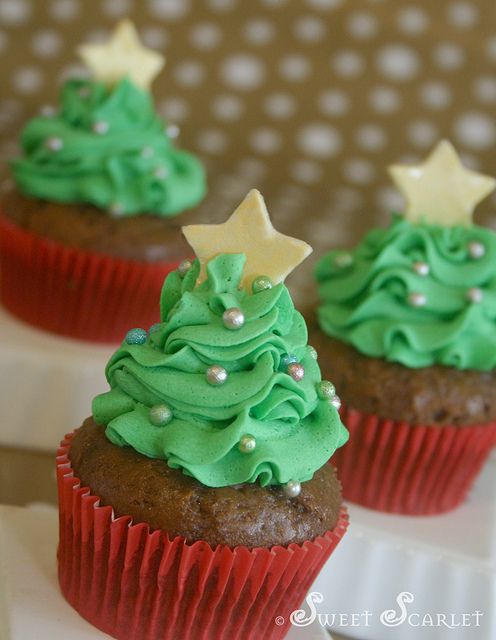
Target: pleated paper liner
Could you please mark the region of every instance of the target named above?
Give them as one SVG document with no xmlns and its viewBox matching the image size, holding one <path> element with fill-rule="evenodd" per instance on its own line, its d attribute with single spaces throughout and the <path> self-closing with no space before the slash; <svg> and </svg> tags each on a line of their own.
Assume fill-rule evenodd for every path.
<svg viewBox="0 0 496 640">
<path fill-rule="evenodd" d="M 355 409 L 343 405 L 340 412 L 342 420 L 350 432 L 349 442 L 335 453 L 331 459 L 338 471 L 345 499 L 366 507 L 386 512 L 410 515 L 440 514 L 454 509 L 462 503 L 466 497 L 496 441 L 496 422 L 471 426 L 421 426 L 365 414 Z"/>
<path fill-rule="evenodd" d="M 87 620 L 110 635 L 123 640 L 261 640 L 277 640 L 287 633 L 290 613 L 299 607 L 316 576 L 345 533 L 348 522 L 346 510 L 342 508 L 338 524 L 333 530 L 302 544 L 249 549 L 242 546 L 232 548 L 221 545 L 214 548 L 202 540 L 189 545 L 182 536 L 170 539 L 165 531 L 150 531 L 146 524 L 133 524 L 130 516 L 115 518 L 111 506 L 99 506 L 99 498 L 83 487 L 74 475 L 68 456 L 72 438 L 72 433 L 64 438 L 58 451 L 57 472 L 59 499 L 60 537 L 58 552 L 59 580 L 62 592 L 70 604 Z"/>
<path fill-rule="evenodd" d="M 24 230 L 0 215 L 0 233 L 1 301 L 10 312 L 26 322 L 40 328 L 60 335 L 98 342 L 120 342 L 131 327 L 147 328 L 159 320 L 159 298 L 164 279 L 169 272 L 178 267 L 177 263 L 147 263 L 107 256 L 62 245 Z"/>
</svg>

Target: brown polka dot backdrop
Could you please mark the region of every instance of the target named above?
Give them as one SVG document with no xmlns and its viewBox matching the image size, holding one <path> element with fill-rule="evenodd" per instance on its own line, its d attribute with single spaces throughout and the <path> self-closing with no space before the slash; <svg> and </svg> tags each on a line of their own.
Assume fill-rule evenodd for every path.
<svg viewBox="0 0 496 640">
<path fill-rule="evenodd" d="M 106 40 L 117 20 L 127 16 L 134 21 L 145 44 L 166 54 L 166 66 L 152 86 L 158 110 L 176 128 L 181 145 L 201 155 L 209 173 L 209 194 L 201 208 L 207 222 L 224 220 L 251 187 L 258 187 L 265 196 L 276 228 L 311 242 L 317 256 L 330 247 L 352 244 L 369 226 L 387 222 L 390 210 L 402 207 L 402 199 L 387 177 L 386 166 L 394 162 L 413 162 L 423 158 L 441 136 L 452 140 L 468 168 L 496 175 L 496 14 L 493 0 L 440 0 L 431 3 L 407 0 L 195 0 L 45 0 L 0 0 L 0 52 L 2 79 L 0 90 L 0 122 L 2 175 L 7 176 L 6 161 L 17 152 L 16 137 L 23 123 L 39 110 L 56 104 L 59 84 L 68 76 L 88 73 L 75 54 L 76 44 Z M 475 220 L 496 226 L 496 200 L 494 195 L 483 204 Z M 293 276 L 293 283 L 303 290 L 313 264 L 311 260 Z"/>
</svg>

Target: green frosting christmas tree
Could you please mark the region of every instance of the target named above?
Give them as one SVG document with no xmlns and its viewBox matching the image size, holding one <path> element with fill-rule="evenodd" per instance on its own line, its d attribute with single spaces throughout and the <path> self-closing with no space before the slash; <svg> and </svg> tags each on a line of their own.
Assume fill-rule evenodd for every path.
<svg viewBox="0 0 496 640">
<path fill-rule="evenodd" d="M 206 485 L 217 487 L 247 482 L 259 482 L 263 485 L 284 484 L 288 496 L 299 494 L 301 483 L 309 479 L 348 438 L 338 414 L 339 401 L 330 382 L 322 381 L 315 350 L 307 344 L 307 331 L 303 317 L 295 308 L 282 278 L 310 252 L 307 244 L 278 233 L 272 228 L 261 195 L 253 190 L 224 225 L 185 227 L 185 234 L 197 252 L 197 260 L 192 264 L 187 262 L 168 276 L 163 289 L 160 323 L 149 330 L 132 329 L 107 366 L 107 376 L 112 390 L 94 399 L 93 412 L 96 422 L 105 425 L 108 438 L 117 445 L 129 446 L 150 457 L 160 458 Z M 266 260 L 266 251 L 282 259 Z M 268 270 L 255 272 L 258 261 Z"/>
</svg>

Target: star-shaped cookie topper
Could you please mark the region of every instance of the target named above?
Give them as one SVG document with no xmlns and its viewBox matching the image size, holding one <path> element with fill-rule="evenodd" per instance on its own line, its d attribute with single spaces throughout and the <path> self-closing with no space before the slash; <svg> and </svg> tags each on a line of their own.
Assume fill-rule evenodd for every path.
<svg viewBox="0 0 496 640">
<path fill-rule="evenodd" d="M 389 172 L 394 182 L 407 198 L 407 208 L 404 215 L 411 222 L 425 221 L 445 226 L 468 225 L 472 223 L 473 210 L 479 202 L 495 189 L 496 182 L 494 178 L 469 170 L 463 166 L 452 144 L 446 140 L 441 140 L 422 164 L 412 166 L 394 165 L 389 167 Z"/>
<path fill-rule="evenodd" d="M 86 44 L 79 47 L 78 52 L 83 61 L 92 72 L 96 80 L 100 81 L 111 87 L 126 76 L 135 84 L 142 89 L 149 90 L 151 84 L 162 68 L 166 58 L 157 52 L 142 45 L 135 27 L 130 20 L 122 20 L 116 27 L 110 39 L 105 44 Z"/>
<path fill-rule="evenodd" d="M 227 221 L 223 224 L 209 225 L 189 225 L 182 228 L 184 235 L 199 259 L 201 268 L 198 283 L 206 279 L 206 266 L 209 260 L 222 253 L 244 253 L 247 257 L 240 286 L 250 289 L 254 279 L 260 276 L 267 276 L 275 283 L 280 283 L 312 252 L 312 248 L 304 241 L 287 236 L 275 230 L 272 224 L 263 198 L 258 190 L 252 189 Z"/>
</svg>

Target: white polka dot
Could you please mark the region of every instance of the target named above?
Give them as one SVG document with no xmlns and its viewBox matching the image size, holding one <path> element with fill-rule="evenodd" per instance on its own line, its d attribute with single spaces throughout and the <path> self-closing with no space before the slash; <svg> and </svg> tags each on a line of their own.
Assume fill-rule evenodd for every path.
<svg viewBox="0 0 496 640">
<path fill-rule="evenodd" d="M 424 148 L 431 147 L 438 137 L 438 131 L 435 125 L 431 122 L 427 120 L 418 120 L 411 123 L 407 126 L 407 134 L 408 138 L 413 145 L 420 148 Z"/>
<path fill-rule="evenodd" d="M 418 73 L 420 64 L 416 53 L 412 48 L 399 44 L 392 44 L 381 48 L 376 56 L 376 64 L 381 74 L 392 80 L 405 82 L 411 79 Z"/>
<path fill-rule="evenodd" d="M 233 121 L 239 119 L 244 111 L 244 107 L 242 101 L 237 96 L 229 95 L 217 95 L 213 101 L 211 107 L 213 114 L 219 119 L 223 121 Z"/>
<path fill-rule="evenodd" d="M 160 102 L 159 108 L 159 112 L 165 119 L 174 122 L 181 122 L 188 118 L 191 110 L 186 100 L 180 97 L 169 97 Z"/>
<path fill-rule="evenodd" d="M 12 26 L 26 23 L 30 17 L 32 5 L 26 0 L 0 0 L 0 23 L 4 26 Z"/>
<path fill-rule="evenodd" d="M 475 156 L 466 152 L 461 152 L 460 157 L 462 164 L 467 168 L 476 171 L 480 170 L 481 166 L 480 159 Z"/>
<path fill-rule="evenodd" d="M 108 17 L 116 18 L 126 16 L 130 12 L 131 8 L 131 4 L 130 0 L 104 0 L 103 5 L 103 11 Z"/>
<path fill-rule="evenodd" d="M 397 19 L 398 27 L 405 33 L 409 35 L 418 35 L 424 32 L 428 26 L 428 17 L 420 7 L 415 6 L 411 6 L 405 8 L 398 12 Z"/>
<path fill-rule="evenodd" d="M 456 118 L 454 125 L 455 136 L 459 142 L 472 149 L 481 150 L 490 148 L 496 142 L 496 126 L 493 119 L 487 115 L 479 112 L 469 112 Z"/>
<path fill-rule="evenodd" d="M 354 51 L 350 50 L 344 50 L 335 54 L 332 59 L 332 67 L 337 74 L 344 77 L 355 77 L 361 74 L 364 68 L 364 62 L 362 57 Z"/>
<path fill-rule="evenodd" d="M 302 16 L 301 18 L 297 19 L 293 26 L 294 33 L 298 39 L 304 42 L 313 43 L 323 39 L 326 34 L 326 26 L 324 21 L 320 18 L 313 16 Z"/>
<path fill-rule="evenodd" d="M 393 187 L 387 186 L 388 187 L 383 187 L 377 190 L 376 195 L 376 202 L 380 209 L 388 212 L 402 213 L 405 208 L 405 199 L 401 192 Z"/>
<path fill-rule="evenodd" d="M 58 76 L 59 81 L 63 82 L 69 79 L 82 79 L 89 78 L 91 74 L 88 69 L 84 64 L 80 63 L 73 63 L 64 66 L 60 72 Z"/>
<path fill-rule="evenodd" d="M 372 108 L 377 112 L 383 114 L 388 114 L 397 110 L 400 104 L 400 97 L 397 91 L 389 87 L 383 86 L 379 86 L 372 90 L 369 95 L 369 102 Z"/>
<path fill-rule="evenodd" d="M 53 17 L 54 18 L 62 22 L 68 22 L 76 18 L 80 11 L 80 6 L 78 0 L 54 0 L 50 6 L 50 11 Z"/>
<path fill-rule="evenodd" d="M 441 69 L 448 71 L 457 69 L 463 65 L 465 57 L 465 53 L 461 47 L 453 43 L 441 43 L 434 48 L 433 53 L 433 59 L 435 64 Z"/>
<path fill-rule="evenodd" d="M 387 137 L 383 128 L 373 124 L 367 124 L 359 127 L 355 135 L 356 142 L 363 150 L 375 152 L 383 149 L 387 142 Z"/>
<path fill-rule="evenodd" d="M 461 28 L 469 28 L 478 22 L 478 10 L 475 2 L 459 1 L 457 2 L 453 2 L 449 7 L 447 13 L 448 20 L 455 26 Z"/>
<path fill-rule="evenodd" d="M 282 76 L 289 81 L 300 82 L 309 76 L 311 69 L 310 61 L 305 56 L 297 54 L 290 54 L 281 59 L 279 66 L 279 70 Z"/>
<path fill-rule="evenodd" d="M 332 205 L 342 212 L 349 212 L 359 206 L 362 201 L 362 197 L 360 193 L 349 187 L 344 186 L 334 190 L 332 197 Z"/>
<path fill-rule="evenodd" d="M 245 24 L 243 28 L 243 34 L 246 40 L 252 44 L 257 45 L 264 45 L 268 43 L 273 39 L 274 33 L 274 26 L 270 21 L 259 18 L 257 19 L 252 19 Z"/>
<path fill-rule="evenodd" d="M 492 76 L 481 76 L 474 81 L 474 93 L 476 97 L 481 103 L 492 104 L 496 103 L 496 78 Z"/>
<path fill-rule="evenodd" d="M 6 32 L 2 31 L 0 31 L 0 53 L 6 50 L 8 46 L 9 41 L 9 37 Z"/>
<path fill-rule="evenodd" d="M 296 180 L 305 184 L 311 184 L 316 183 L 322 178 L 322 169 L 319 164 L 313 161 L 305 159 L 297 160 L 291 165 L 290 172 L 291 177 Z"/>
<path fill-rule="evenodd" d="M 330 10 L 338 8 L 342 4 L 344 0 L 306 0 L 307 4 L 311 7 L 315 9 L 326 10 Z"/>
<path fill-rule="evenodd" d="M 426 106 L 432 109 L 439 110 L 443 109 L 449 106 L 451 102 L 451 92 L 448 86 L 440 82 L 429 82 L 422 85 L 420 92 L 420 98 L 422 103 Z"/>
<path fill-rule="evenodd" d="M 492 60 L 496 60 L 496 36 L 495 36 L 488 38 L 488 39 L 486 43 L 486 50 L 488 57 Z"/>
<path fill-rule="evenodd" d="M 282 141 L 279 133 L 273 129 L 267 128 L 259 128 L 250 135 L 250 144 L 253 150 L 264 155 L 274 154 L 281 146 Z"/>
<path fill-rule="evenodd" d="M 224 152 L 228 145 L 228 139 L 226 133 L 219 129 L 206 129 L 199 134 L 197 140 L 197 144 L 200 150 L 209 154 L 219 154 Z"/>
<path fill-rule="evenodd" d="M 343 166 L 343 171 L 344 175 L 350 182 L 363 185 L 371 182 L 374 176 L 374 167 L 369 161 L 359 158 L 353 158 L 346 161 Z"/>
<path fill-rule="evenodd" d="M 174 69 L 173 74 L 177 84 L 184 87 L 194 87 L 199 85 L 205 80 L 205 71 L 201 64 L 193 60 L 186 60 L 177 64 Z"/>
<path fill-rule="evenodd" d="M 350 106 L 350 102 L 348 97 L 344 92 L 337 90 L 329 90 L 320 94 L 317 103 L 322 113 L 326 115 L 335 116 L 341 116 L 347 113 Z"/>
<path fill-rule="evenodd" d="M 259 59 L 254 56 L 247 54 L 236 54 L 227 57 L 221 65 L 220 73 L 223 80 L 226 84 L 236 89 L 248 91 L 261 85 L 265 77 L 265 69 Z"/>
<path fill-rule="evenodd" d="M 296 106 L 294 98 L 291 95 L 283 93 L 274 93 L 268 95 L 264 103 L 264 107 L 269 116 L 276 119 L 286 119 L 292 116 L 296 110 Z"/>
<path fill-rule="evenodd" d="M 59 52 L 62 43 L 60 34 L 52 30 L 43 30 L 35 33 L 32 38 L 31 43 L 34 52 L 41 57 L 51 57 L 55 55 Z"/>
<path fill-rule="evenodd" d="M 237 0 L 207 0 L 207 3 L 210 8 L 211 9 L 216 12 L 221 12 L 228 11 L 234 9 L 237 3 Z"/>
<path fill-rule="evenodd" d="M 43 82 L 43 76 L 40 70 L 35 67 L 26 66 L 16 69 L 13 74 L 13 86 L 18 93 L 25 94 L 30 94 L 35 93 L 40 89 Z"/>
<path fill-rule="evenodd" d="M 148 10 L 153 17 L 169 20 L 178 20 L 184 17 L 190 11 L 190 0 L 147 0 Z"/>
<path fill-rule="evenodd" d="M 202 23 L 197 25 L 191 29 L 190 36 L 191 43 L 196 47 L 203 50 L 209 50 L 215 48 L 220 42 L 222 37 L 222 33 L 220 29 L 215 23 Z"/>
<path fill-rule="evenodd" d="M 238 172 L 242 175 L 248 180 L 255 182 L 259 180 L 266 174 L 267 170 L 265 162 L 258 158 L 247 157 L 240 160 L 237 166 Z"/>
<path fill-rule="evenodd" d="M 378 31 L 378 24 L 376 19 L 372 14 L 364 12 L 355 12 L 349 18 L 347 24 L 347 29 L 351 36 L 357 39 L 364 40 L 374 37 Z"/>
<path fill-rule="evenodd" d="M 334 156 L 340 151 L 341 145 L 341 138 L 339 133 L 336 129 L 325 123 L 312 123 L 304 126 L 298 131 L 297 138 L 297 143 L 300 149 L 307 154 L 319 158 L 326 158 Z"/>
<path fill-rule="evenodd" d="M 141 33 L 144 44 L 149 47 L 159 50 L 164 49 L 167 45 L 169 41 L 169 36 L 167 32 L 164 28 L 157 26 L 147 26 L 142 29 Z"/>
</svg>

